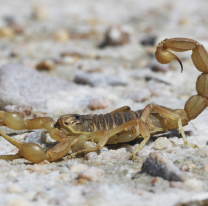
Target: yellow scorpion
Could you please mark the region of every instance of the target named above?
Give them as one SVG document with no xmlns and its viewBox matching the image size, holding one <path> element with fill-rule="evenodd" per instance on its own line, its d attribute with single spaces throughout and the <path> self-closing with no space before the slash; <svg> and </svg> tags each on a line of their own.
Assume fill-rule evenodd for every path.
<svg viewBox="0 0 208 206">
<path fill-rule="evenodd" d="M 160 63 L 165 64 L 169 63 L 174 59 L 178 61 L 183 69 L 180 59 L 170 51 L 182 52 L 192 50 L 192 60 L 196 68 L 203 73 L 198 78 L 196 84 L 196 89 L 198 94 L 189 98 L 186 103 L 184 109 L 171 109 L 160 105 L 148 104 L 143 110 L 133 111 L 127 106 L 115 110 L 107 114 L 93 115 L 68 114 L 61 116 L 55 123 L 51 117 L 42 117 L 24 120 L 20 115 L 16 113 L 0 111 L 0 126 L 5 126 L 15 130 L 32 129 L 41 129 L 45 128 L 52 138 L 59 142 L 52 148 L 45 152 L 40 146 L 34 143 L 23 143 L 11 138 L 0 130 L 0 134 L 8 141 L 19 149 L 18 153 L 14 155 L 1 155 L 0 159 L 11 160 L 19 158 L 23 158 L 35 163 L 39 163 L 45 160 L 52 162 L 66 155 L 72 148 L 72 153 L 70 157 L 72 157 L 83 152 L 88 152 L 97 151 L 107 144 L 114 144 L 131 141 L 142 136 L 143 139 L 139 146 L 131 153 L 132 158 L 136 158 L 136 153 L 143 148 L 152 135 L 166 132 L 166 131 L 178 128 L 183 138 L 185 146 L 197 147 L 196 145 L 188 143 L 182 127 L 188 124 L 189 121 L 196 118 L 208 105 L 208 54 L 203 45 L 194 40 L 186 38 L 173 38 L 166 39 L 159 43 L 155 51 L 156 58 Z M 83 146 L 86 141 L 94 141 L 98 145 L 95 147 L 87 147 Z M 79 150 L 73 152 L 73 149 L 78 145 Z"/>
</svg>

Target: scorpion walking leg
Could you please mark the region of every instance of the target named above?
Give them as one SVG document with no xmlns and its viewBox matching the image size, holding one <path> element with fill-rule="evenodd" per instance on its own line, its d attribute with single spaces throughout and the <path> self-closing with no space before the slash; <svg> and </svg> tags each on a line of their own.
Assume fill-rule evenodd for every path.
<svg viewBox="0 0 208 206">
<path fill-rule="evenodd" d="M 124 143 L 132 141 L 137 138 L 139 134 L 138 133 L 136 129 L 135 130 L 129 131 L 125 131 L 120 134 L 118 134 L 111 136 L 107 143 L 108 144 L 113 144 Z"/>
<path fill-rule="evenodd" d="M 164 116 L 172 120 L 177 120 L 178 122 L 178 124 L 179 134 L 180 132 L 183 138 L 184 144 L 185 146 L 189 146 L 194 148 L 198 147 L 197 145 L 188 143 L 182 126 L 182 123 L 180 115 L 174 112 L 175 111 L 171 109 L 163 106 L 150 104 L 151 105 L 147 105 L 145 109 L 147 108 L 147 113 L 149 109 L 150 113 L 153 109 L 154 110 L 158 112 Z"/>
<path fill-rule="evenodd" d="M 56 128 L 53 127 L 54 123 L 52 119 L 48 117 L 42 118 L 38 118 L 27 120 L 24 121 L 22 117 L 16 113 L 0 111 L 0 114 L 1 124 L 15 130 L 30 129 L 39 129 L 46 128 L 46 129 L 50 134 L 52 138 L 58 141 L 60 141 L 57 145 L 46 152 L 38 145 L 34 143 L 23 143 L 11 138 L 11 137 L 0 131 L 0 134 L 8 141 L 19 149 L 19 151 L 16 155 L 12 155 L 6 156 L 7 155 L 0 156 L 0 159 L 4 159 L 9 160 L 13 159 L 22 158 L 21 157 L 35 163 L 38 163 L 44 160 L 53 161 L 54 161 L 62 157 L 69 152 L 69 151 L 71 147 L 70 141 L 67 137 L 67 135 L 60 131 Z"/>
<path fill-rule="evenodd" d="M 124 106 L 122 107 L 112 111 L 112 112 L 109 113 L 112 114 L 120 112 L 126 112 L 131 110 L 132 109 L 128 106 Z"/>
<path fill-rule="evenodd" d="M 142 122 L 146 122 L 152 110 L 156 111 L 166 117 L 173 120 L 177 120 L 178 122 L 178 127 L 179 131 L 181 134 L 182 135 L 185 146 L 188 146 L 196 148 L 197 146 L 198 145 L 188 143 L 183 129 L 181 120 L 180 115 L 179 115 L 176 113 L 174 113 L 174 110 L 158 105 L 156 105 L 150 104 L 146 106 L 141 115 L 140 120 Z M 146 125 L 146 124 L 142 126 L 144 127 L 139 126 L 140 132 L 141 134 L 144 139 L 138 147 L 133 151 L 132 155 L 134 158 L 134 156 L 139 150 L 143 148 L 147 141 L 149 140 L 150 136 L 147 132 L 148 131 L 149 131 Z M 141 133 L 147 133 L 146 138 L 144 134 Z"/>
<path fill-rule="evenodd" d="M 97 137 L 102 136 L 99 141 L 97 147 L 93 148 L 84 149 L 77 152 L 71 154 L 70 157 L 70 158 L 77 155 L 78 154 L 84 152 L 89 152 L 98 150 L 104 147 L 105 145 L 108 141 L 111 136 L 113 136 L 118 133 L 132 126 L 134 126 L 138 125 L 138 119 L 134 119 L 119 126 L 108 131 L 103 130 L 97 131 L 92 134 L 86 135 L 85 140 L 89 140 L 94 139 Z M 75 142 L 77 143 L 79 138 L 79 136 Z"/>
</svg>

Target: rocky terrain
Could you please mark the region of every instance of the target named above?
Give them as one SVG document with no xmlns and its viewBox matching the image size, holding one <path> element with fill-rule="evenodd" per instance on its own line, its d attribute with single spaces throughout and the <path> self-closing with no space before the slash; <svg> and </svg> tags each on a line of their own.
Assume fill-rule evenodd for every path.
<svg viewBox="0 0 208 206">
<path fill-rule="evenodd" d="M 94 0 L 86 1 L 56 0 L 28 1 L 24 0 L 6 1 L 0 0 L 0 105 L 2 110 L 19 112 L 24 118 L 29 118 L 49 116 L 55 119 L 64 114 L 98 114 L 110 112 L 125 105 L 130 106 L 132 110 L 143 109 L 146 105 L 151 103 L 165 106 L 174 109 L 179 108 L 183 109 L 188 98 L 196 93 L 195 86 L 196 80 L 200 73 L 194 66 L 191 59 L 191 52 L 177 53 L 183 64 L 184 70 L 182 74 L 177 60 L 165 65 L 158 64 L 154 55 L 157 44 L 165 38 L 184 37 L 193 39 L 201 43 L 208 51 L 208 39 L 207 35 L 208 23 L 207 8 L 208 4 L 206 0 L 181 1 L 177 0 L 168 2 L 164 0 L 151 1 L 137 0 Z M 207 205 L 208 199 L 208 158 L 207 133 L 208 111 L 204 110 L 199 116 L 184 127 L 188 142 L 198 145 L 199 148 L 186 148 L 176 130 L 151 138 L 143 149 L 137 153 L 138 161 L 130 160 L 130 154 L 140 144 L 140 140 L 114 145 L 107 145 L 97 153 L 93 152 L 70 159 L 66 156 L 56 162 L 50 163 L 46 161 L 37 165 L 23 159 L 19 159 L 11 161 L 0 160 L 0 205 L 17 206 L 49 205 L 74 206 L 82 205 L 93 206 L 101 205 L 116 206 L 132 206 L 136 205 L 149 206 L 159 205 L 164 206 Z M 42 131 L 15 131 L 1 126 L 2 131 L 20 141 L 39 143 L 44 148 L 49 148 L 54 145 L 55 141 Z M 0 136 L 0 155 L 17 153 L 17 149 Z"/>
</svg>

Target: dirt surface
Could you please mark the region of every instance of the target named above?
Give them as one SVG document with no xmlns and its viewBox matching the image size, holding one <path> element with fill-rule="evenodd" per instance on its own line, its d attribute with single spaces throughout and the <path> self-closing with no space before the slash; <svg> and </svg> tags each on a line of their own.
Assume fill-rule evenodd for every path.
<svg viewBox="0 0 208 206">
<path fill-rule="evenodd" d="M 165 106 L 174 109 L 179 108 L 183 109 L 186 101 L 191 96 L 196 94 L 195 86 L 196 80 L 200 73 L 194 66 L 191 59 L 191 52 L 177 53 L 183 64 L 184 70 L 182 74 L 178 62 L 174 61 L 167 65 L 162 65 L 157 62 L 154 55 L 157 44 L 165 38 L 184 37 L 193 39 L 201 43 L 208 51 L 208 42 L 207 33 L 208 23 L 207 8 L 208 4 L 206 0 L 194 1 L 180 1 L 168 2 L 164 0 L 153 1 L 133 0 L 92 0 L 88 1 L 80 0 L 74 1 L 64 0 L 58 1 L 52 0 L 34 1 L 19 0 L 6 2 L 0 0 L 0 103 L 1 109 L 18 112 L 26 118 L 49 116 L 56 120 L 60 115 L 73 113 L 84 114 L 98 114 L 110 112 L 125 105 L 129 106 L 134 110 L 143 109 L 146 105 L 151 103 Z M 99 153 L 91 152 L 82 157 L 76 157 L 69 160 L 68 155 L 53 163 L 44 162 L 40 164 L 34 164 L 22 159 L 10 161 L 0 160 L 0 191 L 1 205 L 16 206 L 77 205 L 87 205 L 91 206 L 104 205 L 114 206 L 159 205 L 163 206 L 186 205 L 206 205 L 208 197 L 208 167 L 207 160 L 208 156 L 207 135 L 208 110 L 204 110 L 197 118 L 184 127 L 187 135 L 188 142 L 198 145 L 199 149 L 186 148 L 177 133 L 165 134 L 160 139 L 152 138 L 142 150 L 137 153 L 138 161 L 130 160 L 130 154 L 139 144 L 141 140 L 115 145 L 106 145 Z M 14 131 L 1 126 L 3 131 L 20 141 L 33 141 L 45 148 L 51 148 L 56 142 L 42 132 L 33 133 L 24 131 Z M 17 153 L 17 149 L 0 136 L 0 155 Z M 151 161 L 151 165 L 145 165 L 145 172 L 141 173 L 143 163 L 146 159 L 153 156 L 156 160 Z M 182 176 L 173 180 L 171 175 L 176 173 Z M 157 172 L 150 172 L 152 168 Z"/>
</svg>

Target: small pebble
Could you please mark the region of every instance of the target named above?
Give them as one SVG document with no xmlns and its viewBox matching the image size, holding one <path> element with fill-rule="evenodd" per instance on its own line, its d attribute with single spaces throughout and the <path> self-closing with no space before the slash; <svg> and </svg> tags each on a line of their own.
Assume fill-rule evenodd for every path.
<svg viewBox="0 0 208 206">
<path fill-rule="evenodd" d="M 182 182 L 175 181 L 171 181 L 170 183 L 170 187 L 174 188 L 183 189 L 183 187 L 184 187 Z"/>
<path fill-rule="evenodd" d="M 147 46 L 154 46 L 157 38 L 155 35 L 147 35 L 143 37 L 140 42 L 142 44 L 140 45 Z"/>
<path fill-rule="evenodd" d="M 184 165 L 181 167 L 180 168 L 181 171 L 189 172 L 193 172 L 194 168 L 196 168 L 196 165 L 195 165 L 191 163 L 189 164 Z"/>
<path fill-rule="evenodd" d="M 11 16 L 9 15 L 4 17 L 4 21 L 5 21 L 8 27 L 9 27 L 13 30 L 15 34 L 22 34 L 24 32 L 24 28 L 18 23 L 16 21 L 16 17 L 11 15 Z"/>
<path fill-rule="evenodd" d="M 97 157 L 97 153 L 95 152 L 89 152 L 89 153 L 85 155 L 84 159 L 87 160 L 95 160 Z"/>
<path fill-rule="evenodd" d="M 84 54 L 77 52 L 64 52 L 59 55 L 63 58 L 66 57 L 71 57 L 79 59 L 83 58 L 87 58 L 86 57 Z"/>
<path fill-rule="evenodd" d="M 53 35 L 53 37 L 54 41 L 61 42 L 66 42 L 70 40 L 69 32 L 67 30 L 63 29 L 58 29 L 60 30 L 56 30 Z"/>
<path fill-rule="evenodd" d="M 106 99 L 91 99 L 89 103 L 88 108 L 91 110 L 104 109 L 109 107 L 110 105 L 110 101 Z"/>
<path fill-rule="evenodd" d="M 91 73 L 77 72 L 75 76 L 74 81 L 75 82 L 79 84 L 86 84 L 94 87 L 100 85 L 110 85 L 115 86 L 120 85 L 124 86 L 128 83 L 126 81 L 116 76 L 109 76 L 99 73 Z"/>
<path fill-rule="evenodd" d="M 16 51 L 17 50 L 12 50 L 10 54 L 9 55 L 10 57 L 15 58 L 16 58 L 20 57 L 20 52 Z"/>
<path fill-rule="evenodd" d="M 87 169 L 89 167 L 87 165 L 83 164 L 75 164 L 69 167 L 70 171 L 75 172 L 73 173 L 78 173 L 83 171 Z"/>
<path fill-rule="evenodd" d="M 205 165 L 202 167 L 202 171 L 207 172 L 208 170 L 208 165 Z"/>
<path fill-rule="evenodd" d="M 87 70 L 86 72 L 91 73 L 103 73 L 105 71 L 100 67 L 96 68 L 95 68 Z"/>
<path fill-rule="evenodd" d="M 178 22 L 180 25 L 187 26 L 185 25 L 190 25 L 190 19 L 188 18 L 182 18 L 181 19 L 180 18 Z"/>
<path fill-rule="evenodd" d="M 100 182 L 101 179 L 104 175 L 104 170 L 101 169 L 96 167 L 89 167 L 89 168 L 83 171 L 78 174 L 78 178 L 86 179 L 87 180 L 91 182 Z"/>
<path fill-rule="evenodd" d="M 80 60 L 79 58 L 71 56 L 66 56 L 62 58 L 62 63 L 64 64 L 68 64 L 72 65 L 76 63 L 76 62 Z"/>
<path fill-rule="evenodd" d="M 25 193 L 24 192 L 24 197 L 29 201 L 35 200 L 34 199 L 37 193 L 36 191 L 30 191 Z"/>
<path fill-rule="evenodd" d="M 29 204 L 23 199 L 18 197 L 14 197 L 10 199 L 9 198 L 9 202 L 8 200 L 7 206 L 29 206 Z"/>
<path fill-rule="evenodd" d="M 33 9 L 32 17 L 36 20 L 44 20 L 48 19 L 49 15 L 47 9 L 45 7 L 41 6 L 35 6 Z"/>
<path fill-rule="evenodd" d="M 42 131 L 35 131 L 37 132 L 32 132 L 26 137 L 24 142 L 27 143 L 34 143 L 40 145 L 47 143 L 46 142 L 47 137 L 46 134 Z"/>
<path fill-rule="evenodd" d="M 10 177 L 16 178 L 18 174 L 18 173 L 13 170 L 10 170 L 8 174 Z"/>
<path fill-rule="evenodd" d="M 142 166 L 141 173 L 146 173 L 153 176 L 157 177 L 158 176 L 170 181 L 184 181 L 187 177 L 187 175 L 179 170 L 175 165 L 166 158 L 165 157 L 161 152 L 153 152 L 155 153 L 150 153 L 146 160 L 144 161 Z"/>
<path fill-rule="evenodd" d="M 155 140 L 154 144 L 153 148 L 154 146 L 154 149 L 160 150 L 171 147 L 172 144 L 171 144 L 170 140 L 165 137 L 159 137 L 159 138 Z"/>
<path fill-rule="evenodd" d="M 202 182 L 194 178 L 190 179 L 188 179 L 184 181 L 184 186 L 189 189 L 192 190 L 198 190 L 202 189 Z"/>
<path fill-rule="evenodd" d="M 38 164 L 36 164 L 32 165 L 27 166 L 27 168 L 26 169 L 33 172 L 39 172 L 44 174 L 48 174 L 51 172 L 48 170 L 43 166 Z"/>
<path fill-rule="evenodd" d="M 158 61 L 154 59 L 154 60 L 151 61 L 148 66 L 149 66 L 152 71 L 157 72 L 164 72 L 164 73 L 168 71 L 170 67 L 169 64 L 162 64 L 158 62 Z"/>
<path fill-rule="evenodd" d="M 101 48 L 103 48 L 107 46 L 114 46 L 123 45 L 129 43 L 130 39 L 130 34 L 126 29 L 125 27 L 122 27 L 118 25 L 116 25 L 109 28 L 108 29 L 105 34 L 104 41 L 98 46 Z"/>
<path fill-rule="evenodd" d="M 14 36 L 14 32 L 13 29 L 12 29 L 8 27 L 3 27 L 1 28 L 0 29 L 0 38 L 4 37 L 9 38 L 13 37 Z"/>
<path fill-rule="evenodd" d="M 132 153 L 133 151 L 133 147 L 131 145 L 127 144 L 126 147 L 126 151 Z"/>
<path fill-rule="evenodd" d="M 24 27 L 23 27 L 17 23 L 16 22 L 12 22 L 7 25 L 12 29 L 15 34 L 23 34 L 24 30 L 25 30 Z"/>
<path fill-rule="evenodd" d="M 7 188 L 7 190 L 8 192 L 13 193 L 18 193 L 22 192 L 22 190 L 17 184 L 13 184 L 11 185 Z"/>
<path fill-rule="evenodd" d="M 38 164 L 41 165 L 49 164 L 51 163 L 47 160 L 44 160 Z"/>
<path fill-rule="evenodd" d="M 151 185 L 154 186 L 155 186 L 156 182 L 157 184 L 158 178 L 154 178 L 151 182 Z"/>
<path fill-rule="evenodd" d="M 36 65 L 36 69 L 40 71 L 50 71 L 54 69 L 55 67 L 54 61 L 52 60 L 46 60 L 42 61 Z"/>
</svg>

